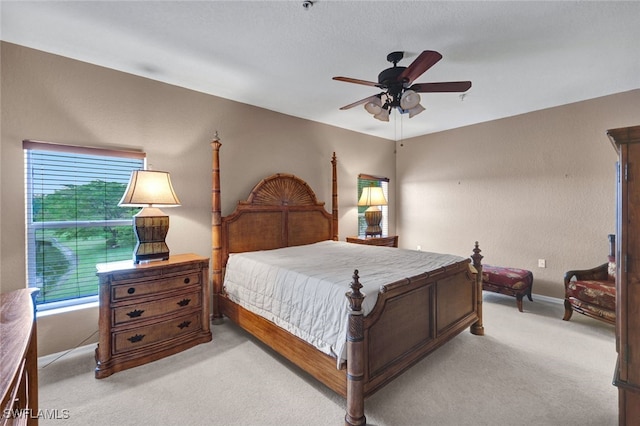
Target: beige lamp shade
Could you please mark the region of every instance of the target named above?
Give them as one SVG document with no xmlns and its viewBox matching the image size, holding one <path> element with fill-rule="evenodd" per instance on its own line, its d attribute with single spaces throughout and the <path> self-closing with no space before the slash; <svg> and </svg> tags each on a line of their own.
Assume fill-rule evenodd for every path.
<svg viewBox="0 0 640 426">
<path fill-rule="evenodd" d="M 180 206 L 180 202 L 172 186 L 169 172 L 146 170 L 132 171 L 128 186 L 122 198 L 119 203 L 119 206 L 126 207 L 145 207 L 149 206 L 158 207 L 171 207 Z"/>
<path fill-rule="evenodd" d="M 381 187 L 364 187 L 360 198 L 358 202 L 358 206 L 382 206 L 387 205 L 387 201 L 384 195 L 383 191 Z"/>
</svg>

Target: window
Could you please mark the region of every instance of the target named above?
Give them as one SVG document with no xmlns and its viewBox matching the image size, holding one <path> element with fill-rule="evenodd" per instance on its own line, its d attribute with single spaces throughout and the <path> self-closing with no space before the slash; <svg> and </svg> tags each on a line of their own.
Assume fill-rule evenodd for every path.
<svg viewBox="0 0 640 426">
<path fill-rule="evenodd" d="M 104 262 L 131 259 L 136 241 L 132 225 L 132 217 L 139 209 L 118 207 L 118 203 L 125 191 L 131 172 L 145 167 L 145 154 L 140 152 L 118 151 L 62 145 L 27 140 L 22 142 L 25 154 L 26 234 L 26 252 L 28 286 L 41 289 L 35 302 L 40 310 L 97 300 L 98 284 L 95 265 Z"/>
<path fill-rule="evenodd" d="M 362 188 L 370 186 L 377 186 L 382 187 L 382 190 L 387 201 L 389 200 L 388 189 L 389 179 L 385 177 L 379 177 L 363 174 L 359 174 L 358 179 L 357 191 L 358 191 L 356 200 L 359 200 L 362 193 Z M 368 208 L 365 206 L 358 206 L 358 235 L 365 235 L 365 231 L 367 227 L 364 215 L 364 211 Z M 382 211 L 382 221 L 380 225 L 382 229 L 382 236 L 388 236 L 388 206 L 385 205 L 380 207 Z"/>
</svg>

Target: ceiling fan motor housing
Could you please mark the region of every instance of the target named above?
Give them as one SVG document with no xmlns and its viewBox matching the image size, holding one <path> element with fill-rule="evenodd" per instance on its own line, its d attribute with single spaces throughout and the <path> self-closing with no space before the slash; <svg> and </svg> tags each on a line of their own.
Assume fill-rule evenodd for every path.
<svg viewBox="0 0 640 426">
<path fill-rule="evenodd" d="M 400 51 L 396 51 L 387 55 L 387 61 L 393 63 L 393 67 L 388 68 L 379 73 L 378 78 L 379 87 L 388 89 L 389 94 L 394 98 L 402 92 L 402 91 L 409 82 L 404 79 L 400 79 L 400 77 L 407 67 L 401 66 L 397 66 L 397 63 L 404 58 L 404 52 Z"/>
<path fill-rule="evenodd" d="M 403 80 L 398 81 L 399 77 L 406 68 L 402 66 L 397 66 L 386 69 L 379 73 L 378 78 L 378 82 L 381 87 L 391 89 L 392 86 L 397 85 L 403 88 Z"/>
</svg>

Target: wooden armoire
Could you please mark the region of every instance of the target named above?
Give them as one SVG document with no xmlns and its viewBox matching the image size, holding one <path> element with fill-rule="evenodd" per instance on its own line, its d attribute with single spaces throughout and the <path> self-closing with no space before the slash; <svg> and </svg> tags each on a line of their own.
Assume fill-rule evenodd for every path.
<svg viewBox="0 0 640 426">
<path fill-rule="evenodd" d="M 617 271 L 616 278 L 616 347 L 618 358 L 613 382 L 619 391 L 619 424 L 627 426 L 640 424 L 640 126 L 608 130 L 607 134 L 618 154 L 618 164 L 616 202 Z"/>
</svg>

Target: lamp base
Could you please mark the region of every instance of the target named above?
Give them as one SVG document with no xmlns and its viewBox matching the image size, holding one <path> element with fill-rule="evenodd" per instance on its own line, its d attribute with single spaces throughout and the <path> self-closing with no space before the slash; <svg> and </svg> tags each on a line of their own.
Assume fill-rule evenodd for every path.
<svg viewBox="0 0 640 426">
<path fill-rule="evenodd" d="M 142 262 L 157 260 L 169 260 L 169 249 L 165 241 L 166 236 L 169 228 L 169 217 L 157 208 L 143 208 L 134 218 L 134 230 L 137 240 L 133 255 L 133 260 L 135 264 Z"/>
<path fill-rule="evenodd" d="M 146 250 L 148 250 L 147 243 L 143 243 L 138 246 L 137 244 L 133 257 L 134 264 L 137 264 L 146 262 L 168 260 L 169 258 L 169 252 L 168 248 L 165 243 L 166 250 L 157 251 L 153 253 L 146 253 Z"/>
<path fill-rule="evenodd" d="M 382 219 L 382 211 L 375 207 L 371 207 L 365 211 L 364 214 L 367 225 L 365 232 L 365 236 L 375 236 L 377 235 L 382 236 L 382 230 L 380 226 L 380 223 Z"/>
</svg>

